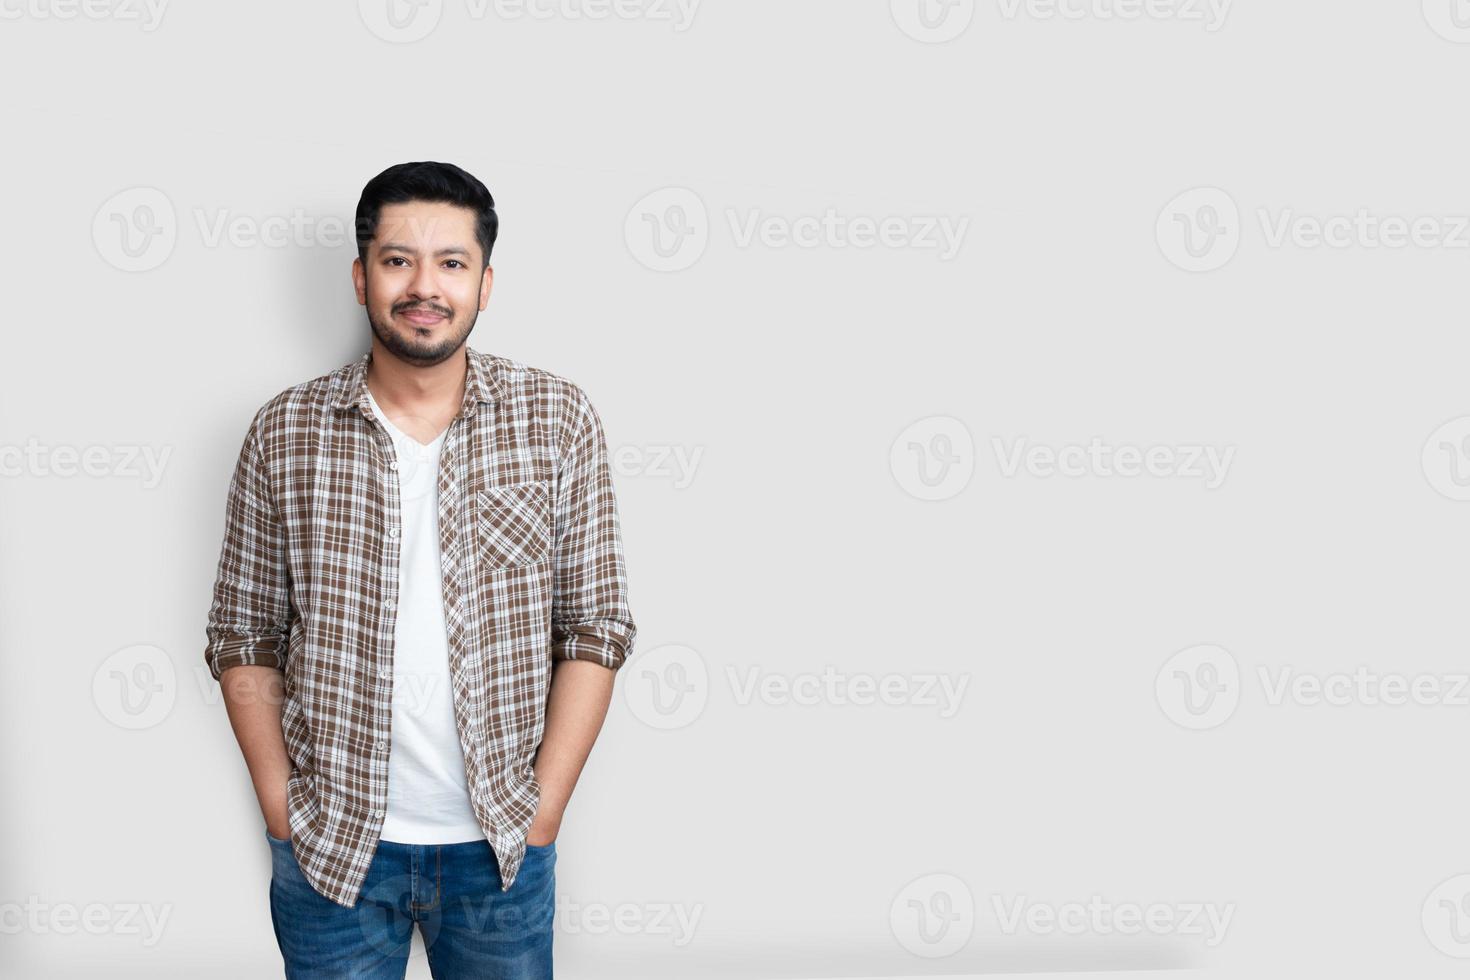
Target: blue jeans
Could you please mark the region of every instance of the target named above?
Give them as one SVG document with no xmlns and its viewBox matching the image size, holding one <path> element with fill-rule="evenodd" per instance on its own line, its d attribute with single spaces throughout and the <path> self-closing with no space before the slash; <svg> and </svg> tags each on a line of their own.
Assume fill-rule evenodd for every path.
<svg viewBox="0 0 1470 980">
<path fill-rule="evenodd" d="M 272 856 L 270 904 L 273 925 L 289 980 L 401 980 L 406 974 L 415 922 L 422 935 L 432 976 L 437 980 L 484 978 L 491 980 L 551 980 L 556 844 L 527 848 L 525 860 L 510 891 L 502 891 L 497 860 L 488 840 L 442 845 L 421 845 L 380 841 L 355 907 L 348 909 L 318 894 L 301 872 L 290 841 L 268 835 Z"/>
</svg>

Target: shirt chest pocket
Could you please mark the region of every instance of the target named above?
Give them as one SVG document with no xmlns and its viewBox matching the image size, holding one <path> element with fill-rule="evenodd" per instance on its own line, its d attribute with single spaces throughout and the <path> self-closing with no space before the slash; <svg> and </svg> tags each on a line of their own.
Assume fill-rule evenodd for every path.
<svg viewBox="0 0 1470 980">
<path fill-rule="evenodd" d="M 475 556 L 484 567 L 503 568 L 534 564 L 544 559 L 550 553 L 552 532 L 550 481 L 532 481 L 523 483 L 482 489 L 476 495 L 475 532 Z"/>
</svg>

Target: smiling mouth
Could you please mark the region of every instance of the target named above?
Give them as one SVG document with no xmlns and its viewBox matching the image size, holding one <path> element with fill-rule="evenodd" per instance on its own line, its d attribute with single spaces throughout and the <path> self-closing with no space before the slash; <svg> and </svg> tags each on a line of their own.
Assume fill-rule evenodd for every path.
<svg viewBox="0 0 1470 980">
<path fill-rule="evenodd" d="M 412 309 L 401 311 L 399 315 L 413 323 L 424 325 L 436 323 L 446 319 L 444 315 L 435 311 L 420 309 Z"/>
</svg>

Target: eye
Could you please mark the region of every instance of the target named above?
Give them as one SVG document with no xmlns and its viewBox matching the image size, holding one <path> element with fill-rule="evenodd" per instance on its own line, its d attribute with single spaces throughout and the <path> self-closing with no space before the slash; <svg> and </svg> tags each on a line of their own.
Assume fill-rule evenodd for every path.
<svg viewBox="0 0 1470 980">
<path fill-rule="evenodd" d="M 448 262 L 453 263 L 459 267 L 464 267 L 463 263 L 458 260 L 447 260 Z"/>
<path fill-rule="evenodd" d="M 405 261 L 402 256 L 392 256 L 385 260 L 385 264 L 390 264 L 396 262 L 400 262 Z"/>
</svg>

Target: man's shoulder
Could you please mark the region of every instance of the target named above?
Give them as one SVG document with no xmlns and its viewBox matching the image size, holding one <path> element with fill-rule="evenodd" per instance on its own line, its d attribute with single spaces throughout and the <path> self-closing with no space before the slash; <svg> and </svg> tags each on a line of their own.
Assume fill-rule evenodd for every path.
<svg viewBox="0 0 1470 980">
<path fill-rule="evenodd" d="M 469 349 L 469 356 L 480 358 L 488 376 L 497 378 L 506 397 L 512 400 L 520 399 L 544 403 L 549 407 L 578 410 L 588 399 L 583 388 L 562 374 L 503 355 Z"/>
<path fill-rule="evenodd" d="M 254 424 L 263 431 L 279 429 L 286 426 L 298 425 L 320 411 L 329 410 L 349 383 L 355 369 L 365 362 L 367 354 L 363 354 L 340 366 L 310 379 L 293 384 L 279 391 L 260 406 L 255 415 Z"/>
</svg>

